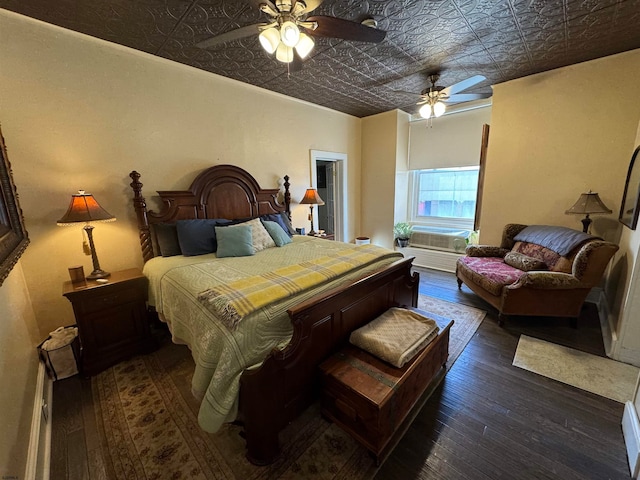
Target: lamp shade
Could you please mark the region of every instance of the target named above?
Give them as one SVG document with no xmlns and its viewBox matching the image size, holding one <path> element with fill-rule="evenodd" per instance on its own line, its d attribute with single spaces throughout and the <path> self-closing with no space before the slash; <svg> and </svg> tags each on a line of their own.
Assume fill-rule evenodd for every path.
<svg viewBox="0 0 640 480">
<path fill-rule="evenodd" d="M 305 195 L 299 203 L 301 204 L 320 205 L 324 205 L 324 202 L 319 195 L 315 189 L 311 188 L 306 190 Z"/>
<path fill-rule="evenodd" d="M 313 39 L 309 36 L 302 32 L 300 34 L 300 38 L 298 42 L 295 46 L 295 48 L 298 54 L 302 59 L 306 58 L 311 51 L 314 47 L 314 43 Z"/>
<path fill-rule="evenodd" d="M 259 35 L 259 40 L 262 46 L 268 54 L 272 54 L 275 52 L 280 42 L 280 33 L 276 28 L 272 27 L 262 31 Z"/>
<path fill-rule="evenodd" d="M 426 103 L 419 109 L 419 113 L 423 118 L 427 119 L 431 117 L 432 112 L 432 108 L 430 104 Z"/>
<path fill-rule="evenodd" d="M 73 194 L 68 210 L 62 218 L 57 221 L 57 225 L 67 225 L 80 222 L 94 222 L 99 221 L 101 222 L 114 221 L 115 217 L 102 208 L 95 199 L 92 194 L 86 193 L 82 190 L 79 190 L 78 194 Z"/>
<path fill-rule="evenodd" d="M 433 105 L 433 109 L 434 115 L 435 117 L 439 117 L 444 114 L 446 109 L 446 105 L 442 102 L 438 101 Z"/>
<path fill-rule="evenodd" d="M 288 47 L 294 47 L 298 42 L 300 38 L 300 31 L 297 25 L 292 21 L 288 20 L 288 21 L 283 22 L 280 28 L 281 41 Z"/>
<path fill-rule="evenodd" d="M 564 212 L 567 214 L 608 214 L 612 213 L 612 210 L 605 206 L 598 194 L 590 191 L 587 193 L 583 193 L 572 207 Z"/>
<path fill-rule="evenodd" d="M 280 43 L 277 48 L 276 53 L 276 59 L 281 62 L 286 63 L 291 63 L 293 60 L 293 48 L 287 46 L 283 43 Z"/>
</svg>

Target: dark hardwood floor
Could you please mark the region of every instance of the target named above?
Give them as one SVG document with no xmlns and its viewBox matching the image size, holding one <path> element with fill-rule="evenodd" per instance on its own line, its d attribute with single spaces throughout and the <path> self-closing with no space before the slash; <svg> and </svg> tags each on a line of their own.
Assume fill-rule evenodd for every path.
<svg viewBox="0 0 640 480">
<path fill-rule="evenodd" d="M 486 310 L 488 314 L 475 335 L 439 386 L 427 401 L 407 432 L 374 477 L 379 480 L 416 479 L 457 480 L 506 479 L 630 479 L 620 423 L 623 411 L 622 404 L 554 381 L 510 365 L 521 333 L 603 356 L 604 350 L 595 306 L 586 304 L 575 330 L 566 319 L 517 318 L 507 322 L 504 328 L 498 327 L 496 311 L 465 287 L 458 291 L 454 275 L 431 270 L 417 269 L 421 274 L 420 293 Z M 94 416 L 90 381 L 77 376 L 54 383 L 51 480 L 105 479 Z"/>
<path fill-rule="evenodd" d="M 578 389 L 512 366 L 512 362 L 520 334 L 524 334 L 603 356 L 604 349 L 595 305 L 586 303 L 576 329 L 571 328 L 567 319 L 513 318 L 502 328 L 498 327 L 496 311 L 464 286 L 458 291 L 454 275 L 421 269 L 420 293 L 486 310 L 488 314 L 475 335 L 434 393 L 427 401 L 407 432 L 376 475 L 377 480 L 394 479 L 630 479 L 620 422 L 623 411 L 622 404 Z"/>
</svg>

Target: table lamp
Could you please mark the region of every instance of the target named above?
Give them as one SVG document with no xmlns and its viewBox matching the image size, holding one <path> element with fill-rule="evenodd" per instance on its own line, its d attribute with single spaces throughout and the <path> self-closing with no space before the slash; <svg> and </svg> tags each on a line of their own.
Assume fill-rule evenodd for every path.
<svg viewBox="0 0 640 480">
<path fill-rule="evenodd" d="M 583 224 L 583 232 L 588 233 L 592 221 L 589 217 L 590 214 L 608 214 L 612 213 L 612 210 L 606 207 L 599 197 L 598 193 L 595 193 L 590 191 L 587 193 L 583 193 L 572 207 L 564 212 L 567 214 L 585 214 L 586 216 L 581 221 Z"/>
<path fill-rule="evenodd" d="M 71 225 L 77 223 L 84 222 L 85 226 L 83 228 L 87 235 L 93 264 L 93 271 L 85 278 L 90 279 L 97 279 L 109 277 L 110 273 L 101 269 L 95 248 L 92 232 L 93 228 L 92 222 L 102 222 L 115 221 L 115 217 L 102 208 L 95 199 L 92 194 L 87 193 L 83 190 L 79 190 L 77 194 L 73 194 L 68 210 L 62 218 L 57 221 L 57 225 L 62 226 Z"/>
<path fill-rule="evenodd" d="M 318 194 L 317 190 L 313 188 L 307 189 L 303 198 L 299 203 L 302 204 L 310 204 L 310 210 L 309 219 L 311 223 L 311 229 L 308 235 L 315 235 L 313 217 L 313 205 L 324 205 L 324 202 Z"/>
</svg>

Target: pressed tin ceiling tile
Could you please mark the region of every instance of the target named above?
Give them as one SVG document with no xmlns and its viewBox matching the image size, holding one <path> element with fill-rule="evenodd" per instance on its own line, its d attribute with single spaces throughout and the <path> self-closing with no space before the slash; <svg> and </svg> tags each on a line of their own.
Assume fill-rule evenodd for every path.
<svg viewBox="0 0 640 480">
<path fill-rule="evenodd" d="M 316 37 L 316 45 L 300 71 L 287 72 L 287 67 L 264 52 L 255 36 L 235 40 L 206 50 L 196 47 L 196 43 L 236 28 L 267 21 L 268 17 L 257 9 L 260 0 L 0 0 L 0 7 L 27 16 L 211 72 L 361 117 L 397 108 L 414 113 L 420 91 L 429 85 L 428 73 L 442 73 L 438 85 L 447 86 L 477 74 L 485 75 L 487 80 L 463 92 L 490 94 L 492 85 L 531 74 L 640 47 L 640 0 L 325 0 L 310 14 L 332 16 L 358 22 L 372 16 L 387 34 L 383 43 L 375 44 Z"/>
</svg>

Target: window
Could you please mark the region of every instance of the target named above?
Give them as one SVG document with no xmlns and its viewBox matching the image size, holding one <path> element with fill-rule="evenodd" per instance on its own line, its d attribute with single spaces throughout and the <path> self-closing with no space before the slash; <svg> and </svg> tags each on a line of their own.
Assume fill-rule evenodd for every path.
<svg viewBox="0 0 640 480">
<path fill-rule="evenodd" d="M 461 167 L 421 170 L 413 172 L 413 183 L 412 220 L 414 224 L 435 227 L 473 229 L 476 206 L 479 172 L 479 166 Z"/>
</svg>

